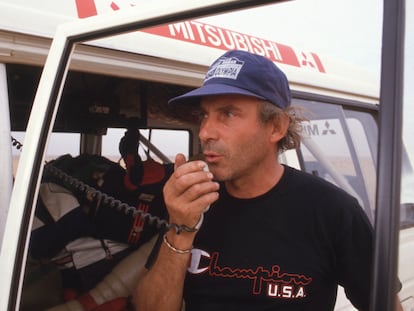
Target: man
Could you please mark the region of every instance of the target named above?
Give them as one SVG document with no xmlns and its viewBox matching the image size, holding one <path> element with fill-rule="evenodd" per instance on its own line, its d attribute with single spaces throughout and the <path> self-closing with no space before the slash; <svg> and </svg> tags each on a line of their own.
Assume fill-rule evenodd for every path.
<svg viewBox="0 0 414 311">
<path fill-rule="evenodd" d="M 356 199 L 326 181 L 278 163 L 278 154 L 284 150 L 298 147 L 300 139 L 300 119 L 290 106 L 291 94 L 286 76 L 267 58 L 241 51 L 229 51 L 213 63 L 208 72 L 202 87 L 170 100 L 171 105 L 184 105 L 188 109 L 196 107 L 200 120 L 199 136 L 205 161 L 186 162 L 184 155 L 176 155 L 175 171 L 164 187 L 164 197 L 171 223 L 188 226 L 191 230 L 166 232 L 136 290 L 135 303 L 138 311 L 155 310 L 180 310 L 184 300 L 187 311 L 220 310 L 333 310 L 335 304 L 337 285 L 342 285 L 354 306 L 360 310 L 369 310 L 373 234 L 371 226 Z"/>
</svg>

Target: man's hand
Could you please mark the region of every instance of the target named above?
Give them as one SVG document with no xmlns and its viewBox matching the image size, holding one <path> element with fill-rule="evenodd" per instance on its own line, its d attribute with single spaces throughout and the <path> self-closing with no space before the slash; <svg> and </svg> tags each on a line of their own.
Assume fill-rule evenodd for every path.
<svg viewBox="0 0 414 311">
<path fill-rule="evenodd" d="M 206 207 L 210 205 L 218 199 L 218 194 L 219 184 L 213 181 L 213 174 L 204 170 L 206 163 L 200 160 L 187 162 L 183 154 L 177 154 L 175 161 L 175 170 L 174 172 L 164 187 L 164 197 L 170 218 L 170 222 L 179 225 L 185 225 L 193 228 L 200 218 L 201 214 L 205 211 Z"/>
</svg>

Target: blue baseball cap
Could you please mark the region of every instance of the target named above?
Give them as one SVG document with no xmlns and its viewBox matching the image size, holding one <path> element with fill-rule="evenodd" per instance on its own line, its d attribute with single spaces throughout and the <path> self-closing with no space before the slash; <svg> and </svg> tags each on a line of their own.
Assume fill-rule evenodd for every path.
<svg viewBox="0 0 414 311">
<path fill-rule="evenodd" d="M 226 52 L 211 65 L 206 75 L 202 86 L 182 95 L 169 100 L 168 104 L 198 103 L 201 97 L 206 96 L 236 94 L 250 96 L 265 100 L 270 102 L 282 109 L 290 106 L 291 100 L 291 93 L 288 81 L 286 75 L 268 58 L 248 52 L 239 50 L 232 50 Z"/>
</svg>

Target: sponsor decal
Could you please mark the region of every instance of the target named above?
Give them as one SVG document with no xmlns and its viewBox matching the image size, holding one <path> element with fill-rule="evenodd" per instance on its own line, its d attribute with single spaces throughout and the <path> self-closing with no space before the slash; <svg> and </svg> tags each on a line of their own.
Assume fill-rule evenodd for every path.
<svg viewBox="0 0 414 311">
<path fill-rule="evenodd" d="M 309 53 L 301 52 L 298 56 L 292 47 L 272 41 L 241 33 L 220 27 L 193 20 L 154 27 L 143 30 L 144 32 L 165 37 L 172 38 L 183 41 L 224 50 L 229 50 L 233 49 L 244 50 L 267 57 L 275 62 L 298 67 L 304 67 L 324 73 L 326 72 L 318 55 L 314 53 Z"/>
<path fill-rule="evenodd" d="M 323 73 L 326 72 L 321 60 L 317 54 L 312 52 L 302 52 L 297 53 L 293 48 L 287 45 L 242 33 L 194 20 L 189 20 L 181 22 L 153 27 L 142 30 L 142 32 L 204 46 L 225 50 L 237 49 L 244 50 L 267 57 L 275 62 L 301 68 L 305 68 Z M 113 11 L 138 5 L 138 3 L 133 1 L 119 0 L 115 1 L 105 0 L 75 0 L 77 10 L 79 18 L 84 18 L 100 14 L 109 11 Z"/>
<path fill-rule="evenodd" d="M 308 122 L 304 122 L 302 125 L 302 132 L 308 136 L 328 136 L 339 135 L 338 130 L 334 129 L 337 127 L 341 128 L 339 127 L 341 126 L 336 126 L 339 121 L 340 120 L 336 120 L 336 122 L 331 122 L 327 120 L 313 120 Z"/>
</svg>

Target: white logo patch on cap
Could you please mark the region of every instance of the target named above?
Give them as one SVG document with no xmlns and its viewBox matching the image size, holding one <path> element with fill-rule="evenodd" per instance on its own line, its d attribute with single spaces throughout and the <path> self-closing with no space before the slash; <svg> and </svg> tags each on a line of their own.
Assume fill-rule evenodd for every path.
<svg viewBox="0 0 414 311">
<path fill-rule="evenodd" d="M 210 69 L 207 73 L 204 81 L 207 81 L 213 78 L 226 78 L 236 80 L 239 73 L 244 65 L 244 61 L 240 61 L 240 60 L 234 57 L 221 57 L 216 63 L 212 65 Z"/>
</svg>

